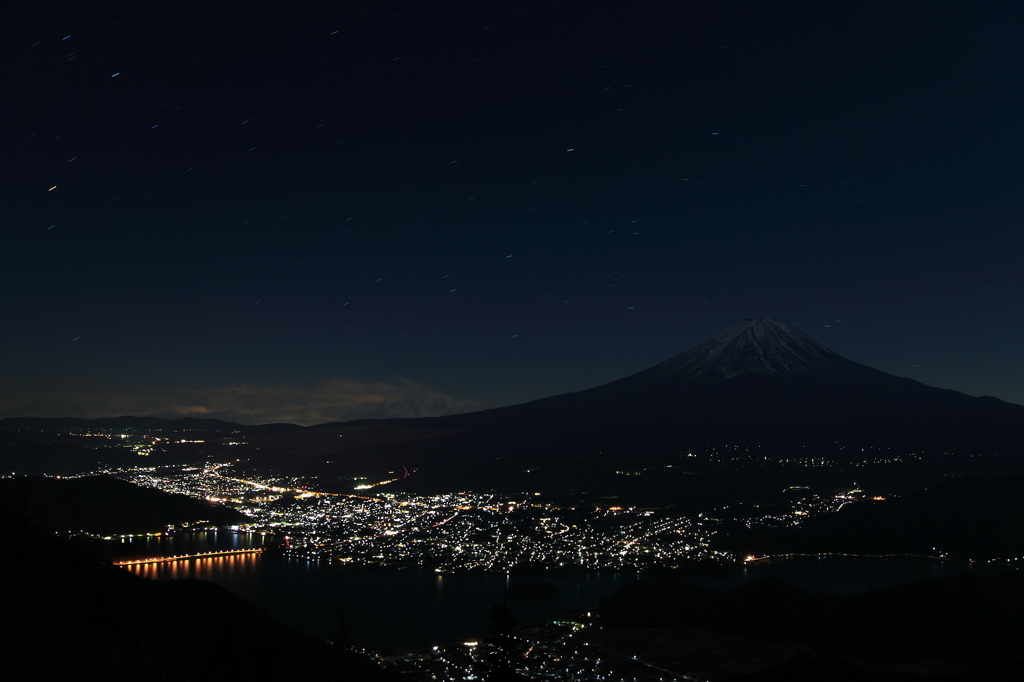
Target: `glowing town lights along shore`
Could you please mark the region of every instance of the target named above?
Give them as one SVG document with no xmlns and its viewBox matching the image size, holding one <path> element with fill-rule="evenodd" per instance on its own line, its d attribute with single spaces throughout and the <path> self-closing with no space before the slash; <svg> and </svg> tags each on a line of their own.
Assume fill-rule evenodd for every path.
<svg viewBox="0 0 1024 682">
<path fill-rule="evenodd" d="M 248 554 L 257 554 L 263 552 L 263 548 L 256 549 L 234 550 L 215 551 L 188 555 L 178 555 L 166 557 L 157 557 L 135 560 L 128 560 L 113 562 L 116 566 L 129 566 L 185 560 Z"/>
</svg>

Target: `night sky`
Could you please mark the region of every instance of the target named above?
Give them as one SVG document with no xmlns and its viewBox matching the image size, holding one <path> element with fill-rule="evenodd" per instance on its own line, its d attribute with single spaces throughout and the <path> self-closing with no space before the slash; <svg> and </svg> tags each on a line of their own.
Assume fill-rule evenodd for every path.
<svg viewBox="0 0 1024 682">
<path fill-rule="evenodd" d="M 41 2 L 7 2 L 0 11 L 0 217 L 0 416 L 210 416 L 250 423 L 289 421 L 306 424 L 363 417 L 422 416 L 500 406 L 599 385 L 652 366 L 752 316 L 778 317 L 852 360 L 930 384 L 1024 404 L 1024 5 L 1008 0 L 492 2 Z"/>
</svg>

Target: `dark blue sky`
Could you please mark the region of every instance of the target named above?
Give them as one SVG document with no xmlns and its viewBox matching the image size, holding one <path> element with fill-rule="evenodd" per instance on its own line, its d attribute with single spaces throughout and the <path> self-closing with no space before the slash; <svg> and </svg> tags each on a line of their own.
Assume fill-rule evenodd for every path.
<svg viewBox="0 0 1024 682">
<path fill-rule="evenodd" d="M 0 303 L 0 416 L 207 415 L 253 422 L 284 420 L 308 423 L 365 416 L 411 416 L 503 405 L 598 385 L 662 362 L 749 316 L 775 316 L 853 360 L 925 383 L 1024 403 L 1024 282 L 1024 133 L 1024 7 L 1014 1 L 715 2 L 220 2 L 130 3 L 21 2 L 2 9 Z"/>
</svg>

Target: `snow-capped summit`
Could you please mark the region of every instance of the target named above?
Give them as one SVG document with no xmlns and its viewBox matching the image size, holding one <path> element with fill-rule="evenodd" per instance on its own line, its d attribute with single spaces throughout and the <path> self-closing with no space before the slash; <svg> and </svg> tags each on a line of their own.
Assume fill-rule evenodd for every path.
<svg viewBox="0 0 1024 682">
<path fill-rule="evenodd" d="M 704 381 L 715 381 L 752 373 L 763 373 L 773 375 L 800 375 L 831 374 L 852 363 L 800 332 L 773 318 L 762 317 L 744 320 L 715 337 L 642 373 L 647 377 L 662 377 L 685 378 Z"/>
<path fill-rule="evenodd" d="M 671 455 L 696 446 L 738 445 L 762 448 L 766 457 L 787 455 L 795 448 L 834 448 L 839 444 L 877 447 L 989 449 L 1020 453 L 1024 442 L 1024 406 L 929 386 L 846 359 L 798 331 L 770 317 L 744 320 L 714 338 L 644 371 L 585 390 L 489 410 L 442 417 L 329 425 L 334 431 L 310 429 L 310 453 L 337 458 L 338 435 L 344 435 L 354 461 L 374 457 L 403 466 L 420 466 L 449 490 L 456 480 L 463 488 L 507 486 L 511 489 L 598 490 L 605 486 L 617 496 L 621 488 L 617 473 L 613 486 L 606 477 L 634 457 Z M 637 479 L 645 486 L 660 486 L 658 480 L 677 469 L 659 469 L 659 473 Z"/>
</svg>

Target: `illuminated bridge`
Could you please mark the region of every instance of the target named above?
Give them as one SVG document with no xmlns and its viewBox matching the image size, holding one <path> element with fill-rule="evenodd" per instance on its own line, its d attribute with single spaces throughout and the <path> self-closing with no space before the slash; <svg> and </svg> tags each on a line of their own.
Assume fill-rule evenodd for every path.
<svg viewBox="0 0 1024 682">
<path fill-rule="evenodd" d="M 255 554 L 263 552 L 263 548 L 251 549 L 214 551 L 201 553 L 148 558 L 118 561 L 114 562 L 114 565 L 123 566 L 129 566 L 158 563 L 185 560 L 251 554 Z"/>
</svg>

